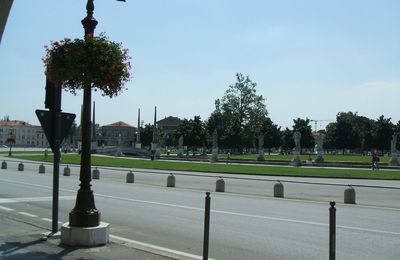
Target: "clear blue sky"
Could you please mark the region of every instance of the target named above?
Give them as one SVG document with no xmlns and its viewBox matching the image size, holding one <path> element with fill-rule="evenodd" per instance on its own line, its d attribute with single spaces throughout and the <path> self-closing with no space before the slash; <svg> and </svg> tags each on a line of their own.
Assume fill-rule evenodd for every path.
<svg viewBox="0 0 400 260">
<path fill-rule="evenodd" d="M 344 0 L 330 1 L 284 0 L 280 1 L 258 0 L 155 0 L 118 2 L 113 0 L 96 0 L 95 5 L 95 17 L 99 22 L 95 33 L 104 32 L 113 40 L 121 43 L 131 51 L 134 78 L 128 84 L 128 90 L 112 100 L 95 92 L 93 98 L 96 103 L 96 122 L 102 125 L 122 121 L 137 126 L 137 109 L 141 108 L 143 121 L 152 123 L 154 106 L 158 106 L 158 119 L 171 115 L 186 119 L 198 115 L 206 120 L 214 109 L 214 99 L 221 98 L 229 85 L 235 83 L 235 73 L 240 72 L 249 76 L 257 84 L 257 93 L 266 97 L 266 106 L 273 121 L 283 127 L 291 127 L 293 119 L 298 117 L 314 119 L 335 120 L 337 113 L 350 111 L 375 119 L 382 115 L 392 118 L 393 123 L 400 121 L 400 0 Z M 0 117 L 6 116 L 39 125 L 33 110 L 44 108 L 45 84 L 44 69 L 41 59 L 45 54 L 43 46 L 53 40 L 82 37 L 83 29 L 80 21 L 85 15 L 85 0 L 42 0 L 38 1 L 14 1 L 0 47 Z M 79 119 L 82 100 L 82 91 L 76 96 L 63 91 L 62 111 L 76 113 Z M 326 126 L 324 121 L 318 128 Z"/>
</svg>

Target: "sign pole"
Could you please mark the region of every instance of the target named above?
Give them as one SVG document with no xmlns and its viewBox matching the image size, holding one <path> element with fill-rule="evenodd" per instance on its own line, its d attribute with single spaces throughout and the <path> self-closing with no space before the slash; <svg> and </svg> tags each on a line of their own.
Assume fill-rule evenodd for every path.
<svg viewBox="0 0 400 260">
<path fill-rule="evenodd" d="M 52 212 L 52 231 L 49 235 L 57 233 L 58 229 L 58 217 L 59 195 L 59 170 L 61 155 L 60 148 L 62 141 L 67 134 L 75 118 L 75 114 L 61 112 L 61 85 L 55 86 L 50 80 L 46 79 L 46 91 L 45 108 L 49 108 L 49 111 L 45 110 L 35 110 L 36 114 L 41 124 L 54 155 L 53 162 L 53 189 Z"/>
<path fill-rule="evenodd" d="M 56 88 L 55 91 L 54 110 L 50 109 L 52 113 L 52 119 L 54 141 L 54 147 L 53 151 L 54 155 L 53 166 L 53 191 L 52 212 L 52 234 L 57 233 L 58 229 L 58 218 L 59 196 L 59 169 L 61 154 L 60 150 L 61 140 L 60 134 L 61 126 L 61 86 L 53 86 Z"/>
</svg>

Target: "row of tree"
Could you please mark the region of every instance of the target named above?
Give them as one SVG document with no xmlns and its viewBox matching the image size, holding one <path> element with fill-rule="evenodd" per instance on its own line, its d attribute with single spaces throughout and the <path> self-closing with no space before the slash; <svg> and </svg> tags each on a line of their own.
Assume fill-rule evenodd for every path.
<svg viewBox="0 0 400 260">
<path fill-rule="evenodd" d="M 292 128 L 283 129 L 274 123 L 268 115 L 264 97 L 256 93 L 257 84 L 251 81 L 249 77 L 238 73 L 236 77 L 236 82 L 228 87 L 222 98 L 215 101 L 215 109 L 207 120 L 203 121 L 199 116 L 195 116 L 191 119 L 184 119 L 182 123 L 174 133 L 166 135 L 160 132 L 162 146 L 176 147 L 180 136 L 183 136 L 184 141 L 183 145 L 194 151 L 199 148 L 210 148 L 212 144 L 212 136 L 215 129 L 218 135 L 218 147 L 222 149 L 228 149 L 232 152 L 240 152 L 258 147 L 258 138 L 261 134 L 265 137 L 263 147 L 268 150 L 280 148 L 284 153 L 290 151 L 294 146 L 293 133 L 298 130 L 301 134 L 301 148 L 310 149 L 315 147 L 314 138 L 315 134 L 324 135 L 324 149 L 344 150 L 349 149 L 361 152 L 375 150 L 386 151 L 390 150 L 390 142 L 394 133 L 400 133 L 400 120 L 396 125 L 392 123 L 390 118 L 386 118 L 382 115 L 376 121 L 352 112 L 341 112 L 337 114 L 336 121 L 328 124 L 326 128 L 316 133 L 312 131 L 311 120 L 299 118 L 293 120 Z M 141 141 L 143 146 L 150 146 L 153 136 L 153 124 L 147 124 L 140 128 Z M 80 132 L 80 126 L 74 125 L 71 130 L 71 136 Z M 96 125 L 96 132 L 100 132 L 100 126 Z"/>
<path fill-rule="evenodd" d="M 164 146 L 176 146 L 181 135 L 184 139 L 184 145 L 193 150 L 199 148 L 212 146 L 212 135 L 215 129 L 218 134 L 218 147 L 224 149 L 230 149 L 233 153 L 258 147 L 258 135 L 264 135 L 264 148 L 268 149 L 279 148 L 283 151 L 290 151 L 294 146 L 293 133 L 298 130 L 301 134 L 301 147 L 311 149 L 315 147 L 314 137 L 316 133 L 312 132 L 311 120 L 299 118 L 293 120 L 292 130 L 288 128 L 282 129 L 269 118 L 265 103 L 265 98 L 261 95 L 257 95 L 256 90 L 257 84 L 251 81 L 249 77 L 238 73 L 236 77 L 236 84 L 230 85 L 222 98 L 215 101 L 215 109 L 207 120 L 202 121 L 199 115 L 191 119 L 185 119 L 173 134 L 165 135 L 161 134 Z M 341 112 L 337 114 L 336 121 L 328 124 L 325 130 L 319 130 L 317 134 L 324 135 L 324 148 L 344 151 L 347 149 L 363 151 L 374 150 L 386 151 L 390 149 L 390 142 L 394 133 L 400 133 L 400 120 L 396 125 L 392 123 L 390 118 L 385 118 L 383 115 L 376 120 L 370 119 L 352 112 Z M 153 126 L 147 123 L 141 131 L 141 140 L 143 145 L 150 145 L 152 138 Z"/>
</svg>

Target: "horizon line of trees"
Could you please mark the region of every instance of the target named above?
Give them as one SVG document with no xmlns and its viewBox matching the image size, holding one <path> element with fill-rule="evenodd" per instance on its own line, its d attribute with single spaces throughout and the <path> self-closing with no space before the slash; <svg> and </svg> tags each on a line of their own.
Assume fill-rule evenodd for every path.
<svg viewBox="0 0 400 260">
<path fill-rule="evenodd" d="M 339 112 L 336 117 L 336 121 L 328 124 L 325 129 L 313 133 L 310 119 L 297 118 L 293 120 L 293 124 L 291 130 L 287 127 L 283 129 L 272 121 L 268 114 L 265 103 L 266 99 L 262 95 L 258 95 L 256 91 L 257 84 L 251 81 L 249 76 L 244 76 L 240 73 L 236 73 L 236 83 L 229 86 L 221 99 L 215 100 L 215 108 L 207 120 L 203 121 L 200 116 L 195 116 L 191 119 L 184 119 L 175 132 L 170 134 L 159 133 L 161 138 L 161 145 L 173 147 L 178 145 L 179 136 L 183 136 L 183 145 L 194 152 L 199 148 L 212 148 L 213 131 L 216 130 L 218 135 L 218 147 L 235 153 L 258 148 L 258 142 L 260 134 L 264 136 L 263 148 L 269 152 L 273 149 L 279 149 L 285 152 L 290 152 L 294 146 L 293 133 L 298 130 L 301 134 L 300 146 L 304 149 L 311 149 L 315 147 L 314 134 L 323 135 L 325 150 L 339 150 L 343 152 L 348 149 L 360 152 L 376 150 L 382 153 L 389 151 L 393 134 L 400 134 L 400 120 L 395 124 L 391 122 L 391 118 L 386 118 L 382 115 L 375 120 L 359 115 L 355 112 Z M 153 138 L 153 124 L 146 124 L 140 127 L 140 138 L 143 146 L 150 146 Z M 75 124 L 71 130 L 71 135 L 81 128 Z M 100 132 L 100 126 L 96 125 L 96 131 Z M 400 140 L 397 141 L 397 149 L 399 149 Z"/>
<path fill-rule="evenodd" d="M 256 90 L 257 84 L 251 81 L 249 77 L 238 73 L 234 84 L 229 86 L 222 98 L 215 101 L 215 109 L 207 120 L 202 121 L 200 116 L 195 116 L 191 119 L 185 119 L 173 134 L 165 135 L 161 134 L 165 146 L 177 146 L 179 137 L 183 135 L 183 145 L 194 151 L 198 148 L 212 148 L 212 133 L 217 129 L 218 137 L 218 148 L 223 149 L 228 149 L 235 152 L 258 148 L 258 138 L 260 134 L 264 136 L 263 148 L 268 150 L 277 149 L 288 152 L 294 147 L 293 133 L 298 130 L 301 134 L 301 147 L 305 149 L 311 149 L 315 148 L 314 135 L 310 119 L 304 118 L 293 119 L 292 129 L 287 128 L 283 129 L 272 121 L 268 114 L 265 104 L 265 98 L 261 95 L 257 95 Z M 400 121 L 395 124 L 391 122 L 391 118 L 386 118 L 382 115 L 375 120 L 350 112 L 339 112 L 336 117 L 336 121 L 328 124 L 324 130 L 319 130 L 318 134 L 324 136 L 324 149 L 339 150 L 343 152 L 348 149 L 361 152 L 366 151 L 377 150 L 383 153 L 390 150 L 390 144 L 394 133 L 400 133 Z M 147 146 L 151 144 L 152 139 L 153 125 L 147 124 L 140 130 L 142 145 Z M 399 149 L 399 139 L 396 147 Z"/>
</svg>

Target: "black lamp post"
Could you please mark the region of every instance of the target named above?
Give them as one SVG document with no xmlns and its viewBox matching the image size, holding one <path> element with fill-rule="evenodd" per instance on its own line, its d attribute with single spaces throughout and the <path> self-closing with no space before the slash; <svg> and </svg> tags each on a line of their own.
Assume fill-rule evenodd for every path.
<svg viewBox="0 0 400 260">
<path fill-rule="evenodd" d="M 74 208 L 69 215 L 69 226 L 86 227 L 94 227 L 99 225 L 100 221 L 100 212 L 96 209 L 93 192 L 91 189 L 91 117 L 91 91 L 92 83 L 87 83 L 84 87 L 82 117 L 82 146 L 80 170 L 80 188 L 77 193 L 76 203 Z M 85 31 L 85 39 L 93 37 L 95 28 L 98 23 L 93 16 L 94 7 L 93 0 L 88 0 L 86 6 L 87 12 L 87 16 L 81 21 Z"/>
</svg>

